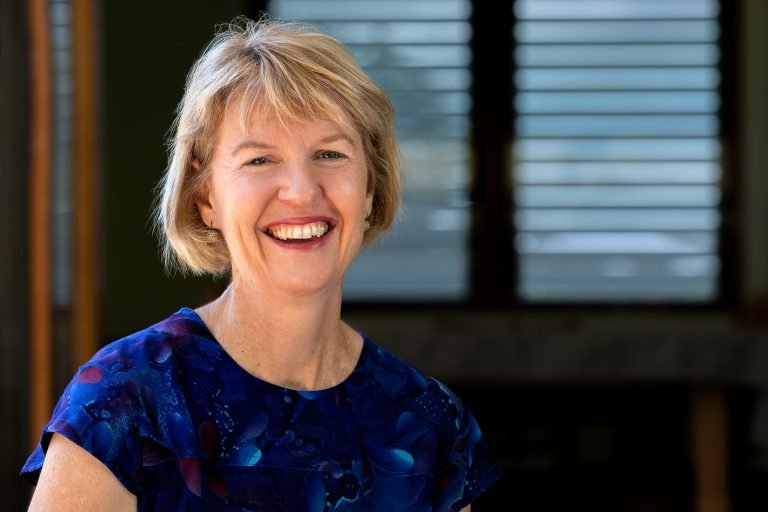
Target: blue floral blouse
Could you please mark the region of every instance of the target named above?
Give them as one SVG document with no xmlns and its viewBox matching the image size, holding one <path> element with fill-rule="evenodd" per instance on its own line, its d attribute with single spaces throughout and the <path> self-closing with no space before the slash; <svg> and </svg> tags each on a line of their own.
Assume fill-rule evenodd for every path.
<svg viewBox="0 0 768 512">
<path fill-rule="evenodd" d="M 41 442 L 21 471 L 26 478 L 36 484 L 52 433 L 62 434 L 101 460 L 127 489 L 137 496 L 138 510 L 182 511 L 395 511 L 400 512 L 457 511 L 471 502 L 499 477 L 474 417 L 451 391 L 364 337 L 364 347 L 354 372 L 341 384 L 321 391 L 294 391 L 265 382 L 246 372 L 229 357 L 193 310 L 184 308 L 158 324 L 104 347 L 79 371 L 65 391 L 43 433 Z"/>
</svg>

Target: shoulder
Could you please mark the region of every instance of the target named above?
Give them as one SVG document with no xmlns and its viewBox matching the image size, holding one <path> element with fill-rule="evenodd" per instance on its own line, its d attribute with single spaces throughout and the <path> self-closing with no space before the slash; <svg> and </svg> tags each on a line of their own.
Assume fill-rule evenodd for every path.
<svg viewBox="0 0 768 512">
<path fill-rule="evenodd" d="M 375 343 L 364 335 L 369 353 L 368 359 L 371 368 L 380 379 L 383 374 L 399 375 L 403 378 L 402 383 L 406 386 L 414 387 L 420 390 L 425 390 L 445 397 L 452 400 L 459 401 L 458 397 L 441 381 L 413 365 L 392 352 Z"/>
<path fill-rule="evenodd" d="M 408 411 L 421 418 L 440 430 L 455 431 L 459 428 L 463 418 L 467 412 L 461 399 L 447 386 L 441 381 L 409 363 L 388 350 L 376 344 L 364 335 L 366 342 L 366 355 L 363 367 L 367 378 L 373 383 L 369 386 L 381 389 L 389 400 L 396 402 L 400 411 Z"/>
<path fill-rule="evenodd" d="M 80 369 L 75 380 L 88 382 L 108 375 L 126 377 L 149 371 L 168 364 L 173 357 L 198 349 L 199 341 L 210 336 L 207 330 L 191 310 L 184 308 L 155 324 L 106 345 L 102 348 L 87 362 Z"/>
<path fill-rule="evenodd" d="M 191 310 L 181 310 L 173 315 L 149 327 L 106 345 L 87 362 L 81 366 L 65 390 L 54 411 L 52 422 L 60 418 L 68 418 L 68 423 L 74 423 L 73 415 L 85 414 L 91 419 L 77 418 L 77 424 L 103 423 L 102 420 L 109 418 L 108 424 L 114 427 L 141 426 L 144 431 L 147 423 L 156 426 L 156 421 L 148 422 L 144 416 L 151 415 L 153 420 L 159 410 L 165 410 L 163 404 L 176 402 L 185 391 L 180 385 L 179 376 L 191 374 L 198 367 L 209 366 L 208 360 L 212 359 L 205 352 L 206 343 L 211 346 L 208 351 L 215 350 L 215 342 L 206 337 L 207 330 Z"/>
<path fill-rule="evenodd" d="M 149 327 L 106 345 L 78 370 L 56 405 L 51 420 L 45 429 L 47 433 L 60 432 L 93 454 L 133 451 L 137 442 L 136 436 L 150 436 L 159 440 L 168 436 L 172 429 L 167 419 L 181 415 L 179 404 L 185 403 L 185 397 L 195 390 L 194 386 L 185 386 L 184 376 L 194 375 L 195 367 L 209 366 L 207 356 L 201 346 L 216 343 L 206 337 L 207 330 L 191 310 L 182 310 Z M 132 445 L 121 450 L 113 448 L 119 444 Z"/>
<path fill-rule="evenodd" d="M 387 389 L 389 398 L 397 403 L 398 416 L 393 420 L 395 436 L 387 438 L 384 446 L 398 446 L 414 456 L 415 466 L 425 469 L 437 477 L 439 490 L 435 496 L 435 510 L 460 510 L 466 507 L 499 478 L 499 472 L 474 416 L 454 392 L 440 381 L 424 373 L 385 349 L 374 345 L 369 361 L 372 377 L 383 388 Z M 433 443 L 429 451 L 424 452 L 423 448 Z"/>
</svg>

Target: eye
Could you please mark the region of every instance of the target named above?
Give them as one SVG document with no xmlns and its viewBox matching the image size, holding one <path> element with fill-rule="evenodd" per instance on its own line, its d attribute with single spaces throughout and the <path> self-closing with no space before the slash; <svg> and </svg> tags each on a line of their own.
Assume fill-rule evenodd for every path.
<svg viewBox="0 0 768 512">
<path fill-rule="evenodd" d="M 262 165 L 267 163 L 269 159 L 265 156 L 259 156 L 247 162 L 247 165 Z"/>
<path fill-rule="evenodd" d="M 342 158 L 345 156 L 343 154 L 336 151 L 326 150 L 328 151 L 323 151 L 319 153 L 319 158 L 322 159 L 330 160 Z"/>
</svg>

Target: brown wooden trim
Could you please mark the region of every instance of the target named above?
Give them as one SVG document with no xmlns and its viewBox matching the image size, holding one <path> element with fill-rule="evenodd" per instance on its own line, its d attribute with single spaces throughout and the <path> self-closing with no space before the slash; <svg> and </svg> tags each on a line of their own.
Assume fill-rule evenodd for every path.
<svg viewBox="0 0 768 512">
<path fill-rule="evenodd" d="M 694 389 L 691 393 L 691 444 L 694 474 L 695 512 L 727 512 L 731 511 L 728 476 L 729 461 L 728 446 L 728 416 L 725 392 L 721 389 Z"/>
<path fill-rule="evenodd" d="M 74 94 L 74 170 L 73 177 L 74 193 L 73 232 L 74 266 L 73 271 L 74 279 L 72 319 L 73 323 L 72 356 L 73 370 L 88 360 L 98 348 L 98 225 L 98 142 L 97 71 L 95 6 L 93 0 L 72 0 L 72 14 Z"/>
<path fill-rule="evenodd" d="M 42 428 L 49 418 L 52 408 L 52 320 L 51 297 L 51 184 L 52 106 L 51 55 L 49 35 L 48 4 L 47 0 L 29 0 L 28 7 L 30 90 L 30 109 L 29 228 L 29 337 L 30 441 L 32 446 L 36 445 Z"/>
</svg>

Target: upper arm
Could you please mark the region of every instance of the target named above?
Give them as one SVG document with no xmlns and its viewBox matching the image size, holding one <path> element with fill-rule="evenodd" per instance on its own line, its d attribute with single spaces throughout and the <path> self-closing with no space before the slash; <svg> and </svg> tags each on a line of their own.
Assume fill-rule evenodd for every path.
<svg viewBox="0 0 768 512">
<path fill-rule="evenodd" d="M 60 434 L 54 434 L 49 444 L 37 487 L 29 507 L 29 511 L 47 511 L 51 510 L 84 512 L 108 510 L 111 512 L 136 511 L 136 497 L 127 490 L 107 467 L 87 451 Z"/>
</svg>

